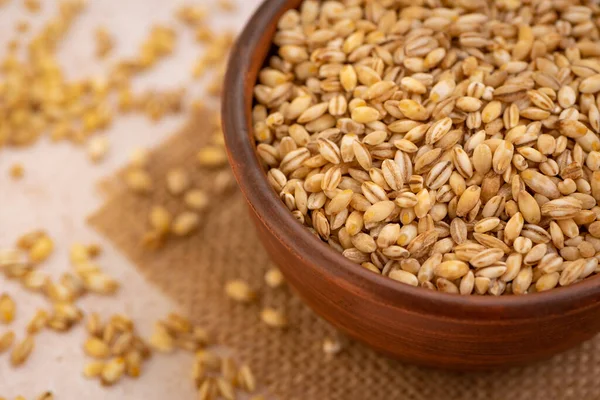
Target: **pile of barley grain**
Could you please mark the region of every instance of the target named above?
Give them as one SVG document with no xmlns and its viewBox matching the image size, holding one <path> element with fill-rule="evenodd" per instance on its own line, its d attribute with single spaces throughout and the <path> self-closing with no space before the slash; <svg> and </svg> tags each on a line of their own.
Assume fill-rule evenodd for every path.
<svg viewBox="0 0 600 400">
<path fill-rule="evenodd" d="M 154 25 L 140 47 L 139 52 L 136 56 L 111 60 L 110 68 L 100 75 L 77 80 L 67 78 L 57 58 L 56 50 L 79 15 L 85 11 L 86 0 L 61 0 L 58 4 L 58 14 L 51 19 L 26 43 L 20 43 L 26 22 L 19 23 L 16 38 L 9 42 L 7 52 L 0 60 L 0 148 L 7 146 L 28 146 L 34 144 L 42 135 L 47 134 L 53 142 L 70 141 L 76 144 L 86 143 L 90 159 L 95 162 L 103 161 L 110 146 L 107 136 L 97 135 L 110 127 L 115 116 L 121 113 L 141 112 L 155 122 L 168 115 L 183 112 L 186 94 L 185 89 L 157 90 L 134 93 L 131 87 L 134 79 L 173 53 L 177 39 L 177 32 L 172 26 Z M 193 67 L 193 78 L 199 78 L 211 73 L 217 76 L 207 88 L 209 94 L 215 96 L 220 94 L 227 56 L 234 37 L 230 31 L 213 32 L 207 24 L 211 11 L 201 6 L 184 5 L 176 11 L 177 20 L 196 30 L 197 41 L 208 45 Z M 109 58 L 116 43 L 110 32 L 101 25 L 95 31 L 96 57 L 103 59 Z M 26 0 L 24 4 L 30 12 L 40 11 L 41 3 L 34 0 Z M 23 166 L 15 163 L 10 172 L 11 177 L 18 179 L 23 176 Z M 230 11 L 234 9 L 234 4 L 228 1 L 221 1 L 218 5 L 222 10 Z"/>
<path fill-rule="evenodd" d="M 160 60 L 170 55 L 174 49 L 176 34 L 173 28 L 155 25 L 141 47 L 139 55 L 114 62 L 109 71 L 103 75 L 74 80 L 67 78 L 56 56 L 56 50 L 78 16 L 85 10 L 86 2 L 82 0 L 63 0 L 58 3 L 58 13 L 43 26 L 28 43 L 20 44 L 21 35 L 9 42 L 7 54 L 0 60 L 0 95 L 4 99 L 0 105 L 0 148 L 7 146 L 28 146 L 36 142 L 41 135 L 48 133 L 52 141 L 68 140 L 78 144 L 85 143 L 91 135 L 106 129 L 112 124 L 115 111 L 126 112 L 135 111 L 144 113 L 153 120 L 158 120 L 167 114 L 181 112 L 184 91 L 176 90 L 159 93 L 148 92 L 135 96 L 131 90 L 131 80 L 138 74 L 151 68 Z M 96 33 L 96 54 L 102 58 L 107 57 L 114 46 L 114 41 L 105 28 L 99 27 Z M 91 160 L 100 161 L 108 149 L 106 138 L 95 138 L 88 144 Z M 113 94 L 118 98 L 115 106 L 112 100 Z M 27 47 L 25 51 L 19 47 Z"/>
<path fill-rule="evenodd" d="M 79 299 L 87 294 L 113 295 L 119 287 L 119 283 L 103 273 L 95 260 L 101 250 L 95 245 L 74 244 L 70 251 L 70 258 L 74 273 L 66 272 L 56 281 L 38 267 L 54 252 L 54 242 L 44 231 L 34 231 L 20 237 L 15 249 L 0 249 L 0 271 L 6 279 L 18 280 L 29 292 L 43 294 L 51 304 L 46 308 L 39 308 L 31 318 L 21 339 L 10 329 L 0 331 L 0 354 L 10 351 L 10 362 L 13 367 L 22 367 L 34 353 L 36 337 L 48 330 L 66 333 L 86 319 L 85 325 L 89 336 L 83 344 L 84 352 L 94 360 L 84 364 L 83 373 L 86 378 L 97 379 L 104 385 L 114 385 L 126 378 L 136 379 L 142 374 L 145 362 L 155 353 L 169 354 L 181 350 L 195 354 L 193 369 L 193 382 L 198 391 L 199 399 L 208 400 L 219 398 L 235 400 L 239 392 L 253 393 L 257 391 L 257 384 L 252 371 L 248 365 L 238 365 L 231 357 L 221 357 L 212 350 L 214 343 L 206 330 L 199 326 L 195 326 L 185 317 L 172 313 L 163 320 L 156 322 L 153 334 L 147 341 L 137 333 L 134 322 L 125 315 L 113 314 L 104 324 L 97 313 L 84 310 L 78 304 Z M 14 299 L 8 294 L 0 292 L 0 325 L 11 325 L 17 317 L 20 298 Z M 273 288 L 281 286 L 283 279 L 278 271 L 272 269 L 265 278 L 267 285 Z M 263 317 L 264 322 L 275 327 L 284 327 L 285 317 L 270 310 L 269 319 Z M 227 293 L 235 299 L 242 300 L 239 290 L 247 285 L 240 280 L 237 290 L 228 286 Z M 54 398 L 52 392 L 44 392 L 37 400 L 50 400 Z M 260 394 L 251 399 L 258 400 L 264 399 Z"/>
<path fill-rule="evenodd" d="M 258 154 L 268 169 L 268 180 L 297 220 L 347 258 L 369 270 L 407 284 L 450 293 L 473 294 L 525 294 L 573 284 L 596 273 L 600 256 L 600 119 L 600 5 L 593 1 L 563 0 L 435 0 L 319 1 L 305 0 L 299 10 L 290 10 L 281 17 L 274 39 L 276 51 L 260 74 L 254 92 L 253 124 Z"/>
</svg>

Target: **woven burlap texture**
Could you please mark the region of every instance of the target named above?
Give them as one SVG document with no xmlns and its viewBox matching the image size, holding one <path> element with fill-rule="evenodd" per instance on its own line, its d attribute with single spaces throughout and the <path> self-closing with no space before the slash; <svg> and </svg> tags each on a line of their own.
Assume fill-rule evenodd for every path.
<svg viewBox="0 0 600 400">
<path fill-rule="evenodd" d="M 231 348 L 241 360 L 251 365 L 260 383 L 281 400 L 377 400 L 381 399 L 448 400 L 460 399 L 477 400 L 529 400 L 533 399 L 588 400 L 600 399 L 600 337 L 545 362 L 522 368 L 474 374 L 445 372 L 406 365 L 377 354 L 359 343 L 348 341 L 343 352 L 334 357 L 326 357 L 322 350 L 322 339 L 336 336 L 335 330 L 315 315 L 288 289 L 270 289 L 262 282 L 270 261 L 257 238 L 241 194 L 235 189 L 228 194 L 215 197 L 209 210 L 203 215 L 201 229 L 189 238 L 170 240 L 164 248 L 154 252 L 146 250 L 140 245 L 140 239 L 147 226 L 147 212 L 153 204 L 164 204 L 173 212 L 182 211 L 182 201 L 169 194 L 162 183 L 169 168 L 183 165 L 192 172 L 194 185 L 209 189 L 215 172 L 199 170 L 195 157 L 198 149 L 208 142 L 213 129 L 205 122 L 210 119 L 207 114 L 198 114 L 186 126 L 153 153 L 149 170 L 156 183 L 156 190 L 149 196 L 139 196 L 122 189 L 116 176 L 104 183 L 103 188 L 109 198 L 104 206 L 90 218 L 91 225 L 105 235 L 135 263 L 146 277 L 177 302 L 196 322 L 205 326 L 217 335 L 219 342 Z M 239 277 L 260 291 L 259 302 L 249 305 L 235 304 L 224 296 L 224 282 Z M 271 306 L 286 310 L 290 327 L 283 331 L 268 328 L 259 321 L 259 313 L 262 306 Z"/>
</svg>

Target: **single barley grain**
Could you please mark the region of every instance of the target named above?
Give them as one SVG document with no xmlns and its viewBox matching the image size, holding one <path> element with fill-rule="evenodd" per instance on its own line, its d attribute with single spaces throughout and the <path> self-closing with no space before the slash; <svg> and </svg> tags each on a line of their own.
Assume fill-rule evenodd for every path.
<svg viewBox="0 0 600 400">
<path fill-rule="evenodd" d="M 121 357 L 117 357 L 109 361 L 104 364 L 102 371 L 100 375 L 101 379 L 103 385 L 109 386 L 114 384 L 119 381 L 124 374 L 126 366 L 125 359 Z"/>
<path fill-rule="evenodd" d="M 322 345 L 323 351 L 326 355 L 335 355 L 341 352 L 342 350 L 342 345 L 340 341 L 335 339 L 329 338 L 325 338 Z"/>
<path fill-rule="evenodd" d="M 136 167 L 128 170 L 125 175 L 125 181 L 128 187 L 133 191 L 137 193 L 145 194 L 152 191 L 153 185 L 152 179 L 148 173 L 140 168 Z"/>
<path fill-rule="evenodd" d="M 240 385 L 245 391 L 249 393 L 253 393 L 256 389 L 256 380 L 253 373 L 251 369 L 248 365 L 244 365 L 240 367 L 238 375 L 238 381 Z"/>
<path fill-rule="evenodd" d="M 193 210 L 197 211 L 201 211 L 205 210 L 208 206 L 210 201 L 208 196 L 203 190 L 199 189 L 191 189 L 185 193 L 184 197 L 184 201 L 187 207 L 191 208 Z"/>
<path fill-rule="evenodd" d="M 29 357 L 34 347 L 34 340 L 33 336 L 27 336 L 23 341 L 16 343 L 11 354 L 11 364 L 14 366 L 19 366 L 23 364 Z"/>
<path fill-rule="evenodd" d="M 5 293 L 0 296 L 0 322 L 6 324 L 10 324 L 14 320 L 16 313 L 16 304 L 10 295 Z"/>
<path fill-rule="evenodd" d="M 39 332 L 47 323 L 49 318 L 48 313 L 44 310 L 38 310 L 28 324 L 26 329 L 28 334 L 35 334 Z"/>
<path fill-rule="evenodd" d="M 283 275 L 278 268 L 275 267 L 271 267 L 265 274 L 265 283 L 271 288 L 276 288 L 281 287 L 284 283 L 285 281 Z"/>
<path fill-rule="evenodd" d="M 175 196 L 178 196 L 188 189 L 191 183 L 189 177 L 187 173 L 184 169 L 180 168 L 175 168 L 168 171 L 166 177 L 167 187 L 170 193 Z"/>
<path fill-rule="evenodd" d="M 215 372 L 221 370 L 222 359 L 216 354 L 210 351 L 202 350 L 196 352 L 196 361 L 204 366 L 209 371 L 213 371 Z"/>
<path fill-rule="evenodd" d="M 0 354 L 6 351 L 11 347 L 13 343 L 15 338 L 15 334 L 11 331 L 8 331 L 0 335 Z"/>
<path fill-rule="evenodd" d="M 89 362 L 84 366 L 83 373 L 84 377 L 89 378 L 95 378 L 100 377 L 104 368 L 105 364 L 103 361 L 91 361 L 93 362 Z"/>
<path fill-rule="evenodd" d="M 228 297 L 236 301 L 244 303 L 248 303 L 253 301 L 256 297 L 256 293 L 252 290 L 246 282 L 241 280 L 234 280 L 228 282 L 225 286 L 225 292 Z"/>
<path fill-rule="evenodd" d="M 96 136 L 90 140 L 87 147 L 88 155 L 91 161 L 95 163 L 101 162 L 106 156 L 109 150 L 110 144 L 107 137 L 103 136 Z"/>
<path fill-rule="evenodd" d="M 282 312 L 272 308 L 265 308 L 260 312 L 260 317 L 263 323 L 270 327 L 277 328 L 285 328 L 287 325 L 287 317 Z"/>
<path fill-rule="evenodd" d="M 109 346 L 100 339 L 95 337 L 90 337 L 92 338 L 88 338 L 84 344 L 84 350 L 86 354 L 94 358 L 103 359 L 110 355 L 110 350 Z"/>
<path fill-rule="evenodd" d="M 30 260 L 34 263 L 39 263 L 44 261 L 50 256 L 53 251 L 54 247 L 54 243 L 52 239 L 46 235 L 42 235 L 42 236 L 35 240 L 29 250 L 29 256 Z"/>
<path fill-rule="evenodd" d="M 36 398 L 36 400 L 54 400 L 54 396 L 53 393 L 48 391 L 43 393 Z"/>
<path fill-rule="evenodd" d="M 174 343 L 174 339 L 165 327 L 161 324 L 157 323 L 154 328 L 154 332 L 150 338 L 149 343 L 155 350 L 166 353 L 173 351 L 175 345 Z"/>
<path fill-rule="evenodd" d="M 23 165 L 19 163 L 16 163 L 10 166 L 9 172 L 10 176 L 15 180 L 17 180 L 21 179 L 24 175 L 24 169 Z"/>
<path fill-rule="evenodd" d="M 171 214 L 165 207 L 161 206 L 153 206 L 150 212 L 149 217 L 149 221 L 152 228 L 157 231 L 162 233 L 166 233 L 170 230 L 172 218 Z"/>
<path fill-rule="evenodd" d="M 228 381 L 222 377 L 218 377 L 216 380 L 216 384 L 219 393 L 222 398 L 228 400 L 234 400 L 236 399 L 236 395 L 235 390 L 231 382 Z"/>
<path fill-rule="evenodd" d="M 175 217 L 172 223 L 171 228 L 172 233 L 178 236 L 185 236 L 189 235 L 194 231 L 198 229 L 200 221 L 199 215 L 195 212 L 185 211 Z"/>
<path fill-rule="evenodd" d="M 142 148 L 138 148 L 131 153 L 129 157 L 129 166 L 139 168 L 143 168 L 147 166 L 150 158 L 150 154 L 147 150 Z"/>
<path fill-rule="evenodd" d="M 226 164 L 227 160 L 226 152 L 222 149 L 224 148 L 213 146 L 203 148 L 199 151 L 197 156 L 198 162 L 201 167 L 212 168 L 217 168 L 221 167 Z"/>
</svg>

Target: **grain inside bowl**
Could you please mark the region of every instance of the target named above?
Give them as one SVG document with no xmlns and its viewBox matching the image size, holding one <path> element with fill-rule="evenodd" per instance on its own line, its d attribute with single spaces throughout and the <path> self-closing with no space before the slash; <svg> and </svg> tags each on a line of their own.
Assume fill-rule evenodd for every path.
<svg viewBox="0 0 600 400">
<path fill-rule="evenodd" d="M 454 1 L 351 1 L 304 1 L 298 10 L 287 11 L 280 20 L 274 39 L 274 55 L 269 58 L 254 89 L 255 104 L 252 114 L 258 155 L 267 169 L 267 179 L 296 219 L 345 257 L 370 270 L 407 284 L 450 293 L 490 295 L 533 293 L 572 284 L 597 273 L 600 247 L 600 138 L 600 46 L 599 39 L 600 6 L 593 2 L 565 1 Z"/>
</svg>

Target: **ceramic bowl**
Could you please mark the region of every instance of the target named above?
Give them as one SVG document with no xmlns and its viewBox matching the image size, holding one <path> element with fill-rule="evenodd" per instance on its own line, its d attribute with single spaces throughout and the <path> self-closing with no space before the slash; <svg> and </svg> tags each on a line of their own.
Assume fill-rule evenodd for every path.
<svg viewBox="0 0 600 400">
<path fill-rule="evenodd" d="M 232 52 L 227 73 L 222 108 L 223 123 L 230 162 L 257 228 L 258 235 L 271 257 L 280 267 L 288 283 L 316 313 L 349 335 L 388 355 L 410 362 L 433 367 L 468 370 L 514 365 L 545 358 L 574 346 L 600 332 L 600 278 L 590 278 L 572 286 L 529 295 L 493 297 L 453 295 L 409 286 L 375 274 L 349 261 L 313 235 L 296 221 L 266 180 L 266 174 L 256 154 L 251 119 L 253 86 L 269 52 L 278 19 L 286 10 L 300 6 L 301 0 L 266 0 L 247 24 Z"/>
</svg>

